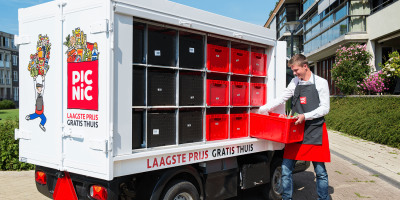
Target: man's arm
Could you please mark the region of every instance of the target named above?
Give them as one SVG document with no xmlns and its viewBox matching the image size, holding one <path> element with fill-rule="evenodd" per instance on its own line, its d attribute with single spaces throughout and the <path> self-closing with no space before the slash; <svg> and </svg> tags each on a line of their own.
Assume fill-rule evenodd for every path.
<svg viewBox="0 0 400 200">
<path fill-rule="evenodd" d="M 310 112 L 304 113 L 305 120 L 310 120 L 324 116 L 329 113 L 330 107 L 330 93 L 328 83 L 326 80 L 321 78 L 316 84 L 319 84 L 320 87 L 317 87 L 319 95 L 320 102 L 319 107 L 314 110 Z"/>
<path fill-rule="evenodd" d="M 37 81 L 36 80 L 37 76 L 34 76 L 33 79 L 34 90 L 35 96 L 35 101 L 37 97 L 37 92 L 36 85 Z"/>
<path fill-rule="evenodd" d="M 45 75 L 42 75 L 42 94 L 41 92 L 42 96 L 44 95 L 45 83 Z"/>
<path fill-rule="evenodd" d="M 294 82 L 294 79 L 292 79 L 292 80 L 288 86 L 282 93 L 280 96 L 270 102 L 269 102 L 265 105 L 261 107 L 260 108 L 260 113 L 264 113 L 266 111 L 270 112 L 280 105 L 284 104 L 286 101 L 294 95 L 294 91 L 296 86 Z"/>
</svg>

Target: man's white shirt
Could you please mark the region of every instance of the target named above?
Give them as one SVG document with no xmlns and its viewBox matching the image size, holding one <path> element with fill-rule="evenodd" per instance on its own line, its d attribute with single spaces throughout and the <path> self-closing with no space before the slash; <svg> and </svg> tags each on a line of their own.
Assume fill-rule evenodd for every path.
<svg viewBox="0 0 400 200">
<path fill-rule="evenodd" d="M 314 110 L 310 112 L 304 113 L 305 120 L 310 120 L 324 116 L 329 113 L 330 105 L 330 93 L 328 83 L 326 80 L 312 73 L 310 79 L 307 81 L 300 80 L 298 77 L 293 78 L 288 86 L 282 93 L 280 96 L 263 106 L 262 106 L 260 110 L 266 110 L 270 112 L 274 109 L 280 105 L 284 104 L 287 100 L 293 96 L 297 84 L 300 85 L 309 85 L 314 84 L 314 75 L 315 77 L 315 82 L 316 88 L 318 92 L 319 98 L 320 100 L 319 107 Z"/>
</svg>

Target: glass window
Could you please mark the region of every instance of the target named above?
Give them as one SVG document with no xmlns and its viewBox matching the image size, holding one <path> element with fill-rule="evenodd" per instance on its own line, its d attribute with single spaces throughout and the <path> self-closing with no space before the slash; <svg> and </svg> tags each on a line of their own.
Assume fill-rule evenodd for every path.
<svg viewBox="0 0 400 200">
<path fill-rule="evenodd" d="M 363 1 L 351 1 L 350 3 L 350 7 L 349 11 L 350 15 L 362 15 L 363 13 L 363 3 L 364 5 Z"/>
<path fill-rule="evenodd" d="M 279 37 L 282 37 L 283 34 L 288 31 L 286 26 L 282 28 L 279 32 Z"/>
<path fill-rule="evenodd" d="M 5 60 L 6 62 L 10 60 L 8 60 L 8 55 L 5 55 Z"/>
<path fill-rule="evenodd" d="M 325 19 L 322 23 L 322 27 L 321 30 L 323 30 L 329 27 L 333 22 L 333 16 L 331 15 Z"/>
<path fill-rule="evenodd" d="M 336 13 L 335 22 L 340 20 L 341 19 L 345 16 L 347 15 L 347 6 L 344 6 L 344 7 L 337 11 Z"/>
<path fill-rule="evenodd" d="M 13 65 L 17 65 L 17 56 L 16 55 L 12 55 L 12 59 Z"/>
<path fill-rule="evenodd" d="M 14 87 L 13 90 L 14 97 L 14 101 L 18 101 L 18 87 Z"/>
<path fill-rule="evenodd" d="M 311 34 L 314 36 L 320 33 L 320 24 L 319 24 L 315 26 L 312 30 L 313 33 Z"/>
<path fill-rule="evenodd" d="M 9 47 L 9 38 L 5 38 L 4 42 L 4 46 L 7 47 Z"/>
<path fill-rule="evenodd" d="M 0 54 L 0 61 L 4 60 L 3 59 L 3 54 Z"/>
<path fill-rule="evenodd" d="M 18 72 L 17 71 L 13 71 L 13 79 L 14 81 L 18 81 L 18 73 L 17 75 Z"/>
<path fill-rule="evenodd" d="M 366 31 L 365 26 L 365 17 L 363 16 L 358 16 L 354 17 L 351 17 L 350 20 L 349 26 L 350 30 L 348 31 L 353 32 L 361 32 Z"/>
<path fill-rule="evenodd" d="M 287 20 L 288 22 L 293 21 L 297 21 L 299 18 L 299 7 L 288 7 L 286 8 L 287 12 Z"/>
<path fill-rule="evenodd" d="M 303 7 L 303 12 L 304 12 L 317 0 L 306 0 L 308 1 L 304 2 Z"/>
<path fill-rule="evenodd" d="M 6 73 L 6 84 L 9 85 L 10 85 L 10 74 L 8 70 Z"/>
<path fill-rule="evenodd" d="M 0 84 L 4 84 L 4 78 L 3 80 L 4 75 L 3 74 L 3 70 L 0 70 Z"/>
<path fill-rule="evenodd" d="M 315 14 L 312 18 L 312 23 L 313 25 L 317 23 L 319 20 L 320 22 L 320 16 L 319 18 L 318 14 Z"/>
<path fill-rule="evenodd" d="M 328 32 L 326 32 L 322 34 L 321 37 L 321 44 L 322 46 L 328 43 Z"/>
<path fill-rule="evenodd" d="M 17 48 L 14 42 L 14 39 L 11 39 L 12 47 L 13 49 L 17 49 Z"/>
<path fill-rule="evenodd" d="M 329 42 L 330 42 L 334 40 L 333 37 L 333 33 L 332 35 L 333 31 L 333 28 L 330 28 L 327 32 L 328 43 Z"/>
<path fill-rule="evenodd" d="M 312 30 L 306 34 L 306 36 L 307 40 L 311 39 L 313 35 L 312 34 Z"/>
</svg>

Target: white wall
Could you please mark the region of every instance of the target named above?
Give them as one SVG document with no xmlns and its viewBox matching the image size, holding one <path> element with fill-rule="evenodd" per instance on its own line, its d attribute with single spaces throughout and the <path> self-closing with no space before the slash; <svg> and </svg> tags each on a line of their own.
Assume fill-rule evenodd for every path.
<svg viewBox="0 0 400 200">
<path fill-rule="evenodd" d="M 399 21 L 400 15 L 399 9 L 400 11 L 400 1 L 397 1 L 391 5 L 367 17 L 367 31 L 369 35 L 369 39 L 372 40 L 378 39 L 380 37 L 400 30 L 400 25 Z"/>
</svg>

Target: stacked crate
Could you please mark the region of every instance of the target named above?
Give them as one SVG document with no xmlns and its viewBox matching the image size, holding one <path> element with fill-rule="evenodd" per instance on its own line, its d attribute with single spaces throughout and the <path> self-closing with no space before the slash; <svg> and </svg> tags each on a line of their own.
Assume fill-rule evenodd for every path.
<svg viewBox="0 0 400 200">
<path fill-rule="evenodd" d="M 266 49 L 256 52 L 251 50 L 250 45 L 248 49 L 238 48 L 232 48 L 230 39 L 216 39 L 204 33 L 176 29 L 160 24 L 140 20 L 134 23 L 133 40 L 133 53 L 132 57 L 133 69 L 132 78 L 133 82 L 132 97 L 132 149 L 164 147 L 171 145 L 183 145 L 189 143 L 249 137 L 250 109 L 266 103 L 266 95 L 267 57 L 264 53 Z M 242 109 L 239 113 L 236 109 Z"/>
</svg>

